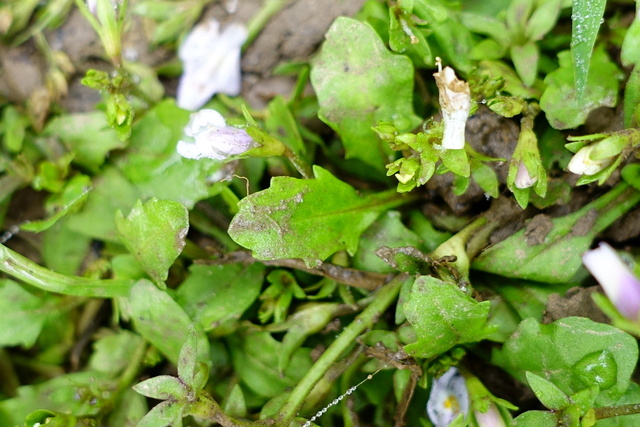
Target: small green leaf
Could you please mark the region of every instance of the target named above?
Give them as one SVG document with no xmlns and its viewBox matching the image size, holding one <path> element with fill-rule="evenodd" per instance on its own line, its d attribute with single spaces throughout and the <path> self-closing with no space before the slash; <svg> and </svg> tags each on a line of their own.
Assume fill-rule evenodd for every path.
<svg viewBox="0 0 640 427">
<path fill-rule="evenodd" d="M 259 263 L 247 265 L 239 264 L 217 265 L 192 265 L 189 270 L 190 274 L 185 281 L 181 284 L 176 293 L 176 300 L 193 320 L 199 322 L 206 331 L 210 331 L 220 324 L 227 320 L 239 318 L 254 302 L 258 298 L 264 277 L 265 266 Z"/>
<path fill-rule="evenodd" d="M 640 65 L 635 65 L 627 82 L 624 91 L 624 127 L 629 128 L 637 126 L 640 122 Z"/>
<path fill-rule="evenodd" d="M 61 219 L 70 214 L 77 212 L 84 204 L 88 197 L 89 192 L 91 189 L 91 182 L 89 177 L 79 173 L 67 181 L 60 194 L 52 196 L 47 203 L 47 210 L 53 212 L 51 216 L 45 220 L 31 221 L 24 224 L 20 227 L 24 230 L 38 233 L 49 229 Z"/>
<path fill-rule="evenodd" d="M 49 121 L 43 133 L 48 136 L 59 138 L 69 150 L 75 153 L 74 162 L 94 172 L 104 163 L 106 157 L 111 150 L 124 148 L 125 144 L 117 137 L 116 133 L 108 129 L 104 114 L 100 112 L 93 112 L 89 113 L 78 113 L 59 116 Z M 87 138 L 88 134 L 92 137 Z"/>
<path fill-rule="evenodd" d="M 514 64 L 515 68 L 523 82 L 527 86 L 531 86 L 534 84 L 537 74 L 539 56 L 540 56 L 538 47 L 535 42 L 530 42 L 522 45 L 513 45 L 510 49 L 510 56 Z"/>
<path fill-rule="evenodd" d="M 490 305 L 488 301 L 480 303 L 467 296 L 454 284 L 448 283 L 431 276 L 421 276 L 414 283 L 407 301 L 402 306 L 407 319 L 414 326 L 418 340 L 404 347 L 407 353 L 415 357 L 430 358 L 444 353 L 456 345 L 479 341 L 483 339 L 491 332 L 486 326 Z"/>
<path fill-rule="evenodd" d="M 624 66 L 635 65 L 633 66 L 640 64 L 640 20 L 637 15 L 627 30 L 621 48 L 621 61 Z"/>
<path fill-rule="evenodd" d="M 175 377 L 167 375 L 160 375 L 162 376 L 153 377 L 148 379 L 133 386 L 133 389 L 137 392 L 145 396 L 160 400 L 168 400 L 177 401 L 184 400 L 187 396 L 188 390 L 184 383 Z"/>
<path fill-rule="evenodd" d="M 336 178 L 320 166 L 314 166 L 315 179 L 304 180 L 287 177 L 273 177 L 269 189 L 253 194 L 240 201 L 238 214 L 233 218 L 229 228 L 229 234 L 237 243 L 251 250 L 256 258 L 268 260 L 290 258 L 302 258 L 308 266 L 316 265 L 338 250 L 346 250 L 351 254 L 355 253 L 361 233 L 377 218 L 381 211 L 392 206 L 400 201 L 395 193 L 380 193 L 366 197 L 359 196 L 352 187 Z"/>
<path fill-rule="evenodd" d="M 541 411 L 538 410 L 534 411 L 528 411 L 520 415 L 514 419 L 512 423 L 512 427 L 557 427 L 557 420 L 554 414 L 550 412 L 546 411 Z"/>
<path fill-rule="evenodd" d="M 541 401 L 543 405 L 549 409 L 556 411 L 562 410 L 569 406 L 571 403 L 566 395 L 556 386 L 551 382 L 544 378 L 531 372 L 527 371 L 525 374 L 529 385 L 534 392 L 537 398 Z"/>
<path fill-rule="evenodd" d="M 591 60 L 591 68 L 587 85 L 583 88 L 583 92 L 579 93 L 574 82 L 574 66 L 571 61 L 570 52 L 564 51 L 558 53 L 560 67 L 547 75 L 544 81 L 547 87 L 540 100 L 540 106 L 545 113 L 550 124 L 556 129 L 567 129 L 574 128 L 584 123 L 589 113 L 596 108 L 605 106 L 610 107 L 615 106 L 617 101 L 618 85 L 621 75 L 619 69 L 610 59 L 602 46 L 599 46 L 593 53 Z"/>
<path fill-rule="evenodd" d="M 407 57 L 389 52 L 373 29 L 367 24 L 345 17 L 338 17 L 328 31 L 320 54 L 312 64 L 311 81 L 317 95 L 320 108 L 318 116 L 341 136 L 346 152 L 346 158 L 357 158 L 379 170 L 383 170 L 383 166 L 390 161 L 391 152 L 387 144 L 379 139 L 371 128 L 382 121 L 393 122 L 400 132 L 409 131 L 420 123 L 421 119 L 414 114 L 412 105 L 413 79 L 413 66 Z"/>
<path fill-rule="evenodd" d="M 151 199 L 143 205 L 139 200 L 126 218 L 121 211 L 117 212 L 115 221 L 118 234 L 124 244 L 140 263 L 143 268 L 156 282 L 159 286 L 163 286 L 168 274 L 169 269 L 184 247 L 187 232 L 189 226 L 187 209 L 181 204 L 177 202 L 166 200 Z"/>
<path fill-rule="evenodd" d="M 139 280 L 131 291 L 130 297 L 126 300 L 121 300 L 121 306 L 124 313 L 131 317 L 136 331 L 141 334 L 144 338 L 160 350 L 172 363 L 177 364 L 180 352 L 184 343 L 185 333 L 193 322 L 178 304 L 164 291 L 159 289 L 147 280 Z M 208 351 L 208 341 L 203 332 L 199 332 L 197 339 L 199 351 L 205 356 Z"/>
<path fill-rule="evenodd" d="M 493 352 L 492 361 L 523 382 L 526 378 L 526 370 L 550 381 L 566 394 L 570 395 L 585 389 L 584 380 L 576 375 L 575 366 L 586 356 L 605 351 L 610 351 L 616 366 L 615 384 L 606 390 L 602 390 L 596 400 L 597 406 L 614 404 L 626 391 L 630 383 L 630 377 L 636 365 L 638 357 L 638 346 L 633 337 L 609 325 L 595 322 L 585 318 L 575 317 L 566 317 L 547 325 L 541 324 L 530 318 L 523 320 L 501 349 Z"/>
<path fill-rule="evenodd" d="M 225 413 L 232 417 L 247 417 L 247 408 L 244 394 L 240 385 L 239 384 L 235 384 L 230 393 L 225 397 L 223 408 Z"/>
<path fill-rule="evenodd" d="M 138 427 L 164 427 L 168 426 L 177 427 L 182 427 L 182 419 L 185 403 L 178 403 L 171 401 L 164 401 L 152 408 L 136 425 Z"/>
<path fill-rule="evenodd" d="M 268 115 L 265 121 L 266 130 L 288 146 L 288 148 L 298 155 L 304 155 L 306 151 L 302 137 L 295 119 L 283 96 L 277 96 L 270 101 L 268 108 Z"/>
<path fill-rule="evenodd" d="M 22 345 L 26 347 L 31 347 L 35 343 L 50 312 L 46 307 L 46 302 L 45 297 L 37 297 L 17 283 L 7 279 L 0 279 L 0 323 L 2 326 L 0 329 L 0 347 Z M 55 309 L 52 304 L 51 309 Z"/>
<path fill-rule="evenodd" d="M 592 52 L 598 32 L 600 26 L 603 18 L 604 11 L 606 4 L 606 0 L 574 0 L 572 7 L 572 29 L 571 54 L 574 66 L 574 77 L 576 92 L 576 97 L 579 102 L 583 100 L 587 86 L 592 86 L 589 82 L 589 76 Z"/>
</svg>

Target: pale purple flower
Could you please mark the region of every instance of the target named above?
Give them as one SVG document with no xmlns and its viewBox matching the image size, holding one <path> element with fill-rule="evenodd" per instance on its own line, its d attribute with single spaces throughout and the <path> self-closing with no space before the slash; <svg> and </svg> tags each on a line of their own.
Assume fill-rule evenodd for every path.
<svg viewBox="0 0 640 427">
<path fill-rule="evenodd" d="M 442 68 L 440 58 L 436 58 L 438 68 L 438 72 L 433 74 L 439 91 L 439 102 L 442 110 L 444 129 L 442 146 L 447 149 L 460 149 L 464 148 L 465 142 L 465 129 L 470 110 L 470 90 L 467 82 L 458 79 L 453 69 L 449 67 Z"/>
<path fill-rule="evenodd" d="M 97 0 L 87 0 L 86 3 L 89 10 L 93 15 L 95 15 L 97 10 Z"/>
<path fill-rule="evenodd" d="M 517 170 L 514 185 L 515 183 L 516 188 L 523 189 L 529 188 L 534 185 L 537 181 L 537 177 L 532 177 L 523 161 L 519 161 L 518 168 Z"/>
<path fill-rule="evenodd" d="M 600 284 L 608 297 L 622 315 L 632 320 L 638 320 L 640 309 L 640 281 L 632 272 L 611 246 L 605 243 L 600 243 L 598 247 L 592 250 L 587 251 L 583 256 L 583 263 Z"/>
<path fill-rule="evenodd" d="M 191 115 L 190 121 L 184 129 L 184 134 L 194 142 L 180 140 L 177 145 L 177 152 L 184 157 L 191 159 L 209 158 L 219 160 L 225 160 L 231 156 L 240 155 L 251 149 L 259 146 L 244 129 L 227 126 L 223 116 L 215 110 L 205 109 Z"/>
<path fill-rule="evenodd" d="M 221 33 L 219 23 L 214 18 L 196 26 L 187 37 L 179 50 L 179 56 L 183 63 L 183 74 L 180 80 L 177 92 L 177 106 L 189 110 L 195 110 L 203 106 L 215 93 L 222 93 L 233 96 L 238 95 L 241 88 L 241 75 L 240 64 L 241 48 L 247 37 L 247 30 L 243 25 L 236 23 L 230 24 Z"/>
<path fill-rule="evenodd" d="M 466 415 L 469 410 L 469 397 L 465 380 L 455 367 L 452 367 L 442 376 L 434 380 L 427 404 L 427 414 L 435 427 L 446 427 L 460 414 Z"/>
</svg>

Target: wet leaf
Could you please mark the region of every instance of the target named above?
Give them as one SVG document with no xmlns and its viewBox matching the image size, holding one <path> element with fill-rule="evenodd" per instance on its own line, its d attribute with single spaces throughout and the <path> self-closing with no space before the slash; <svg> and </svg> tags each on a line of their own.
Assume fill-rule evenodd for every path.
<svg viewBox="0 0 640 427">
<path fill-rule="evenodd" d="M 592 52 L 604 12 L 606 4 L 606 0 L 574 0 L 572 7 L 572 29 L 571 52 L 573 63 L 575 67 L 574 75 L 577 100 L 582 101 L 588 87 L 592 85 L 589 80 Z"/>
</svg>

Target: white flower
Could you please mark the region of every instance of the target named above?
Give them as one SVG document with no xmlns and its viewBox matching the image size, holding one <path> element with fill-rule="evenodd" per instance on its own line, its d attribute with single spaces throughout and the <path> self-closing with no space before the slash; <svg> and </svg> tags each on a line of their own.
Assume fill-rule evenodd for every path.
<svg viewBox="0 0 640 427">
<path fill-rule="evenodd" d="M 177 145 L 177 152 L 184 157 L 191 159 L 209 158 L 219 160 L 224 160 L 231 156 L 239 155 L 251 149 L 260 146 L 248 134 L 245 130 L 227 126 L 225 121 L 221 114 L 214 110 L 210 109 L 205 109 L 191 115 L 190 121 L 184 129 L 185 136 L 192 138 L 194 142 L 180 140 Z"/>
<path fill-rule="evenodd" d="M 447 149 L 460 149 L 464 148 L 465 140 L 465 128 L 470 109 L 470 91 L 468 83 L 457 78 L 453 69 L 449 67 L 442 68 L 440 58 L 436 58 L 439 72 L 433 74 L 439 91 L 439 102 L 442 109 L 444 128 L 442 146 Z"/>
<path fill-rule="evenodd" d="M 636 277 L 611 246 L 605 243 L 600 243 L 598 248 L 586 252 L 583 256 L 583 263 L 600 284 L 608 297 L 622 315 L 632 320 L 637 320 L 640 312 L 640 280 Z"/>
<path fill-rule="evenodd" d="M 523 161 L 519 161 L 518 167 L 514 183 L 517 188 L 521 189 L 525 189 L 530 187 L 534 185 L 537 181 L 537 177 L 532 177 Z"/>
<path fill-rule="evenodd" d="M 228 26 L 221 33 L 219 22 L 214 19 L 197 25 L 187 37 L 179 50 L 179 56 L 183 63 L 183 74 L 180 80 L 177 93 L 177 103 L 179 107 L 189 110 L 195 110 L 201 107 L 216 93 L 222 93 L 234 96 L 239 94 L 241 87 L 240 58 L 241 48 L 247 37 L 247 30 L 243 25 L 235 23 Z"/>
<path fill-rule="evenodd" d="M 465 381 L 456 368 L 452 367 L 441 377 L 434 380 L 427 404 L 427 413 L 435 427 L 446 427 L 460 414 L 467 415 L 469 408 L 469 397 Z"/>
<path fill-rule="evenodd" d="M 568 170 L 575 174 L 584 175 L 593 175 L 599 172 L 609 165 L 613 160 L 613 158 L 597 159 L 593 159 L 590 157 L 592 152 L 596 145 L 591 145 L 582 148 L 574 155 L 568 165 Z"/>
</svg>

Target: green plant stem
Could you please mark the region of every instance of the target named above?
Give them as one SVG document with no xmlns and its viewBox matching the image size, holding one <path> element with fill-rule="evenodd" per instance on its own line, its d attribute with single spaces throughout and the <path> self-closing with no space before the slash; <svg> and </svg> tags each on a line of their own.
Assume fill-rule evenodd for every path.
<svg viewBox="0 0 640 427">
<path fill-rule="evenodd" d="M 251 20 L 247 25 L 248 36 L 242 48 L 242 52 L 245 52 L 272 17 L 285 7 L 289 1 L 287 0 L 268 0 L 265 4 Z"/>
<path fill-rule="evenodd" d="M 618 416 L 638 414 L 640 413 L 640 403 L 632 404 L 610 407 L 605 407 L 593 408 L 594 410 L 596 419 L 601 419 L 610 418 Z"/>
<path fill-rule="evenodd" d="M 301 175 L 305 179 L 309 179 L 313 178 L 313 172 L 311 167 L 306 161 L 296 154 L 290 149 L 289 150 L 288 146 L 283 154 L 292 164 Z"/>
<path fill-rule="evenodd" d="M 276 425 L 289 425 L 299 410 L 303 402 L 318 382 L 332 366 L 355 341 L 359 336 L 372 326 L 394 301 L 403 285 L 411 277 L 401 273 L 379 290 L 370 305 L 359 315 L 353 321 L 327 349 L 293 390 L 276 416 Z"/>
<path fill-rule="evenodd" d="M 134 280 L 120 279 L 101 280 L 67 275 L 54 272 L 43 267 L 23 256 L 0 244 L 0 270 L 26 283 L 46 291 L 76 296 L 109 298 L 116 297 L 126 297 L 134 283 Z"/>
</svg>

